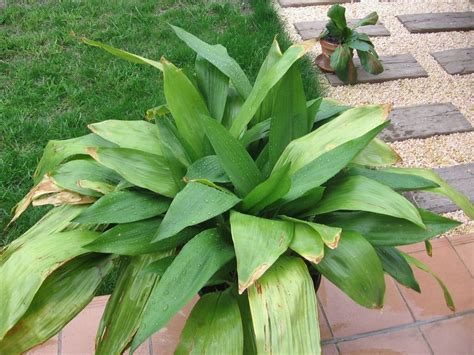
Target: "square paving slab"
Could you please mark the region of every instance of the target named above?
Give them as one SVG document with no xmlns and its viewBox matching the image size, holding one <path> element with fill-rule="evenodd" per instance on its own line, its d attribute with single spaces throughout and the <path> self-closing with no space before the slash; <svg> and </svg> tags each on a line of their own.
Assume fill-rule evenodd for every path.
<svg viewBox="0 0 474 355">
<path fill-rule="evenodd" d="M 457 108 L 452 103 L 442 103 L 438 104 L 428 104 L 394 108 L 391 112 L 389 117 L 391 124 L 380 134 L 380 138 L 389 142 L 418 138 L 427 138 L 436 135 L 449 134 L 461 132 L 468 132 L 473 130 L 472 125 L 468 122 Z"/>
<path fill-rule="evenodd" d="M 434 58 L 441 66 L 446 72 L 452 75 L 459 74 L 469 74 L 474 72 L 474 48 L 463 48 L 461 49 L 455 49 L 430 53 Z"/>
<path fill-rule="evenodd" d="M 298 22 L 294 24 L 295 27 L 302 38 L 304 40 L 318 37 L 325 28 L 327 22 L 326 20 L 320 21 L 312 21 Z M 374 37 L 379 36 L 390 36 L 388 29 L 380 22 L 375 25 L 363 26 L 357 28 L 357 31 Z M 354 25 L 359 20 L 355 19 L 351 19 L 347 21 L 350 26 Z"/>
<path fill-rule="evenodd" d="M 350 0 L 279 0 L 280 5 L 283 7 L 296 7 L 309 6 L 324 5 L 341 4 L 345 3 L 358 2 L 359 0 L 352 1 Z"/>
<path fill-rule="evenodd" d="M 395 80 L 402 79 L 426 77 L 428 76 L 427 72 L 421 66 L 411 54 L 400 54 L 402 55 L 386 56 L 381 56 L 380 59 L 384 65 L 384 70 L 381 74 L 375 75 L 368 73 L 361 67 L 359 58 L 354 58 L 354 63 L 357 69 L 358 79 L 358 83 L 378 83 Z M 346 85 L 334 74 L 326 73 L 326 76 L 331 84 L 331 85 L 336 86 Z"/>
<path fill-rule="evenodd" d="M 429 13 L 419 14 L 399 15 L 397 17 L 407 29 L 409 32 L 414 33 L 444 32 L 449 31 L 465 31 L 474 30 L 474 12 L 446 12 L 444 13 Z"/>
</svg>

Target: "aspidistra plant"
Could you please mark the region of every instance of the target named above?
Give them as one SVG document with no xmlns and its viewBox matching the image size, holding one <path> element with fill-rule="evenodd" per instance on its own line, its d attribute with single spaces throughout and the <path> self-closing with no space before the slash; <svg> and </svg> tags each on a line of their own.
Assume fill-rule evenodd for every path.
<svg viewBox="0 0 474 355">
<path fill-rule="evenodd" d="M 197 54 L 193 79 L 167 60 L 154 61 L 84 38 L 85 42 L 137 63 L 150 64 L 163 72 L 166 103 L 147 112 L 148 121 L 106 121 L 90 124 L 91 135 L 48 143 L 34 176 L 34 187 L 16 207 L 14 220 L 31 204 L 56 206 L 27 232 L 7 246 L 0 256 L 0 353 L 19 354 L 55 335 L 91 300 L 104 277 L 116 266 L 120 274 L 99 326 L 96 342 L 96 354 L 121 354 L 127 349 L 135 350 L 197 295 L 202 295 L 190 314 L 175 353 L 180 354 L 320 354 L 320 343 L 316 295 L 312 275 L 319 272 L 359 304 L 369 308 L 383 307 L 386 273 L 404 286 L 420 291 L 411 266 L 431 272 L 428 267 L 396 247 L 429 240 L 460 223 L 413 206 L 400 192 L 412 190 L 423 190 L 446 195 L 462 207 L 471 218 L 474 214 L 473 204 L 429 170 L 390 168 L 399 158 L 377 135 L 388 125 L 389 105 L 374 105 L 351 108 L 326 99 L 306 100 L 298 61 L 314 44 L 308 41 L 291 46 L 283 53 L 274 41 L 253 85 L 224 47 L 205 43 L 177 26 L 172 29 Z M 455 307 L 443 282 L 435 275 L 444 291 L 449 308 Z"/>
</svg>

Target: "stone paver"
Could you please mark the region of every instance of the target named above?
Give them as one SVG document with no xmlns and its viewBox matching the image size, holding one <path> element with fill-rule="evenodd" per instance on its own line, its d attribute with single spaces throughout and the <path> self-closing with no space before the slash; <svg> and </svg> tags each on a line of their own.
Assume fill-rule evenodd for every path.
<svg viewBox="0 0 474 355">
<path fill-rule="evenodd" d="M 318 37 L 325 28 L 327 22 L 326 20 L 320 21 L 312 21 L 298 22 L 294 24 L 295 27 L 299 33 L 303 40 L 305 40 Z M 363 26 L 356 29 L 358 32 L 366 34 L 373 37 L 390 36 L 390 33 L 386 27 L 381 23 L 377 23 L 376 25 Z M 347 23 L 351 26 L 355 24 L 359 20 L 355 19 L 350 19 Z"/>
<path fill-rule="evenodd" d="M 397 16 L 410 33 L 444 32 L 449 31 L 465 31 L 474 30 L 474 12 L 447 12 L 443 13 L 435 13 L 415 14 L 401 15 Z"/>
<path fill-rule="evenodd" d="M 367 72 L 361 67 L 359 58 L 354 58 L 354 63 L 357 69 L 358 79 L 358 84 L 365 83 L 378 83 L 401 79 L 410 79 L 424 77 L 428 76 L 427 72 L 421 66 L 412 55 L 407 53 L 408 54 L 404 54 L 389 56 L 380 56 L 380 60 L 382 61 L 384 67 L 384 71 L 377 75 L 373 75 Z M 336 86 L 346 85 L 334 74 L 325 73 L 331 85 Z"/>
<path fill-rule="evenodd" d="M 450 103 L 441 103 L 439 104 L 428 104 L 394 108 L 390 113 L 389 119 L 391 120 L 391 124 L 380 134 L 380 138 L 385 141 L 390 142 L 411 139 L 427 138 L 436 135 L 457 133 L 460 132 L 468 132 L 473 130 L 472 126 L 455 106 Z"/>
<path fill-rule="evenodd" d="M 455 49 L 442 51 L 431 53 L 434 58 L 448 74 L 454 75 L 457 74 L 462 75 L 466 74 L 470 74 L 474 72 L 474 48 L 462 48 L 460 49 Z"/>
</svg>

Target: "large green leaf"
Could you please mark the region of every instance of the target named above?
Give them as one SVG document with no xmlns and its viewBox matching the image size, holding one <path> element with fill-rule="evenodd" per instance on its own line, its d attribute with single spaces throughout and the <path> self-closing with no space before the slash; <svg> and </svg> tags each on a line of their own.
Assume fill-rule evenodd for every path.
<svg viewBox="0 0 474 355">
<path fill-rule="evenodd" d="M 336 74 L 343 82 L 353 84 L 357 82 L 357 70 L 356 70 L 352 60 L 353 54 L 353 50 L 349 48 L 346 44 L 340 44 L 336 49 L 331 55 L 330 60 L 330 66 L 335 70 Z"/>
<path fill-rule="evenodd" d="M 159 278 L 156 274 L 142 272 L 151 262 L 164 257 L 170 253 L 160 253 L 133 257 L 124 260 L 120 270 L 121 272 L 111 296 L 108 302 L 101 320 L 97 334 L 95 355 L 122 354 L 129 345 L 139 326 L 147 301 L 152 290 Z"/>
<path fill-rule="evenodd" d="M 266 180 L 254 188 L 244 199 L 241 206 L 242 210 L 251 213 L 255 213 L 262 210 L 284 196 L 289 191 L 291 182 L 290 178 L 288 174 L 289 170 L 289 164 L 276 171 Z"/>
<path fill-rule="evenodd" d="M 270 129 L 272 118 L 270 117 L 256 124 L 246 131 L 244 133 L 240 139 L 241 144 L 246 147 L 252 143 L 267 137 Z"/>
<path fill-rule="evenodd" d="M 311 131 L 313 127 L 318 112 L 323 101 L 322 97 L 315 99 L 309 101 L 308 100 L 306 104 L 307 110 L 307 131 L 306 133 Z"/>
<path fill-rule="evenodd" d="M 232 294 L 232 288 L 222 292 L 217 292 L 204 295 L 197 303 L 194 307 L 181 334 L 180 341 L 175 352 L 176 355 L 201 354 L 215 354 L 238 355 L 243 354 L 243 333 L 242 322 L 236 297 Z"/>
<path fill-rule="evenodd" d="M 356 302 L 365 307 L 370 308 L 380 308 L 383 306 L 385 287 L 384 275 L 382 265 L 374 249 L 369 242 L 360 235 L 354 232 L 348 231 L 343 231 L 338 247 L 335 249 L 325 249 L 325 256 L 319 264 L 315 265 L 317 270 Z"/>
<path fill-rule="evenodd" d="M 355 26 L 356 27 L 362 26 L 373 25 L 377 24 L 378 20 L 378 16 L 377 12 L 372 12 L 360 20 L 358 20 Z"/>
<path fill-rule="evenodd" d="M 361 64 L 366 71 L 374 75 L 381 74 L 384 70 L 383 64 L 377 56 L 369 51 L 363 51 L 358 49 L 357 51 Z"/>
<path fill-rule="evenodd" d="M 298 258 L 282 257 L 249 289 L 249 300 L 256 339 L 257 354 L 321 354 L 317 304 L 316 295 L 310 275 L 304 262 Z"/>
<path fill-rule="evenodd" d="M 55 140 L 49 141 L 45 148 L 41 159 L 37 166 L 34 175 L 34 183 L 36 184 L 40 182 L 45 174 L 52 171 L 63 161 L 67 158 L 75 155 L 86 154 L 86 148 L 93 147 L 115 147 L 115 144 L 107 141 L 100 137 L 94 134 L 89 134 L 81 137 L 64 140 Z"/>
<path fill-rule="evenodd" d="M 88 45 L 100 48 L 118 57 L 129 61 L 134 63 L 141 64 L 147 64 L 152 66 L 162 71 L 163 69 L 162 64 L 156 61 L 145 58 L 113 47 L 109 45 L 96 41 L 95 41 L 82 37 L 81 40 Z"/>
<path fill-rule="evenodd" d="M 205 98 L 211 116 L 220 122 L 222 121 L 227 99 L 227 95 L 229 83 L 229 78 L 215 66 L 198 54 L 195 63 L 195 68 L 198 85 Z M 221 46 L 217 46 L 222 51 L 222 55 L 227 55 L 227 52 L 225 48 Z"/>
<path fill-rule="evenodd" d="M 209 117 L 201 116 L 202 121 L 209 139 L 218 157 L 220 164 L 232 182 L 238 194 L 243 196 L 249 193 L 262 179 L 260 172 L 249 154 L 238 140 L 231 135 L 219 122 Z"/>
<path fill-rule="evenodd" d="M 137 221 L 148 218 L 154 217 L 163 213 L 168 209 L 169 204 L 169 200 L 152 194 L 128 190 L 111 192 L 104 196 L 88 208 L 77 217 L 73 222 L 82 223 L 104 224 L 109 223 L 127 223 Z"/>
<path fill-rule="evenodd" d="M 243 295 L 238 295 L 238 300 L 242 322 L 244 338 L 244 345 L 243 354 L 247 355 L 253 355 L 257 354 L 256 342 L 255 335 L 250 307 L 249 303 L 248 294 L 244 293 Z"/>
<path fill-rule="evenodd" d="M 160 156 L 136 150 L 125 148 L 90 148 L 87 153 L 102 165 L 115 171 L 129 182 L 135 185 L 172 198 L 177 192 L 178 188 L 164 158 Z"/>
<path fill-rule="evenodd" d="M 121 255 L 138 255 L 169 250 L 185 243 L 197 234 L 197 230 L 192 228 L 187 228 L 168 239 L 155 243 L 151 243 L 161 222 L 161 218 L 153 218 L 130 223 L 120 224 L 106 231 L 98 238 L 84 247 L 90 250 L 102 253 L 109 253 Z"/>
<path fill-rule="evenodd" d="M 387 144 L 381 140 L 377 138 L 371 141 L 365 149 L 356 156 L 352 162 L 356 164 L 375 167 L 381 167 L 393 165 L 401 160 L 398 154 Z"/>
<path fill-rule="evenodd" d="M 285 216 L 282 216 L 283 219 L 291 221 L 298 224 L 303 224 L 311 228 L 319 235 L 321 239 L 328 248 L 335 249 L 338 245 L 342 231 L 341 228 L 329 226 L 308 221 Z"/>
<path fill-rule="evenodd" d="M 225 212 L 240 202 L 239 198 L 232 194 L 198 182 L 190 181 L 176 196 L 173 200 L 166 214 L 155 235 L 154 242 L 158 242 L 164 240 L 173 236 L 185 228 L 191 226 L 201 223 Z"/>
<path fill-rule="evenodd" d="M 235 119 L 230 129 L 230 133 L 235 137 L 239 137 L 256 113 L 261 104 L 269 92 L 280 80 L 296 61 L 312 48 L 315 43 L 314 41 L 309 41 L 296 44 L 287 49 L 281 58 L 263 75 L 262 79 L 256 82 L 251 92 Z"/>
<path fill-rule="evenodd" d="M 413 244 L 430 239 L 460 225 L 460 222 L 443 217 L 422 209 L 418 210 L 426 229 L 420 227 L 406 220 L 383 215 L 365 212 L 356 212 L 334 213 L 322 216 L 321 221 L 330 225 L 340 227 L 346 230 L 351 230 L 360 233 L 372 244 L 376 246 L 395 246 Z"/>
<path fill-rule="evenodd" d="M 188 180 L 201 179 L 209 180 L 209 181 L 217 183 L 225 183 L 230 182 L 230 180 L 220 163 L 218 157 L 214 155 L 210 155 L 200 159 L 193 163 L 187 170 L 186 177 Z"/>
<path fill-rule="evenodd" d="M 173 117 L 180 135 L 187 144 L 187 149 L 193 160 L 195 160 L 205 155 L 205 134 L 199 119 L 201 115 L 209 115 L 209 112 L 203 99 L 197 89 L 184 73 L 184 72 L 176 67 L 171 63 L 163 60 L 164 74 L 164 89 L 167 105 Z"/>
<path fill-rule="evenodd" d="M 383 268 L 385 272 L 386 272 L 401 284 L 418 292 L 421 292 L 419 285 L 414 276 L 413 271 L 408 263 L 401 253 L 397 249 L 393 247 L 376 247 L 375 249 L 382 263 Z"/>
<path fill-rule="evenodd" d="M 32 238 L 23 242 L 15 251 L 0 267 L 0 285 L 2 285 L 2 296 L 0 300 L 0 339 L 4 337 L 6 333 L 23 315 L 27 310 L 36 293 L 46 278 L 54 271 L 69 260 L 89 251 L 82 247 L 98 237 L 99 233 L 86 230 L 73 230 L 73 231 L 43 235 L 39 238 Z"/>
<path fill-rule="evenodd" d="M 74 259 L 64 265 L 50 275 L 41 286 L 32 301 L 28 309 L 22 317 L 0 342 L 0 354 L 20 354 L 45 341 L 56 334 L 90 302 L 104 277 L 113 267 L 112 259 L 108 256 L 101 257 L 96 254 L 89 254 Z"/>
<path fill-rule="evenodd" d="M 368 105 L 347 110 L 337 117 L 308 134 L 291 142 L 283 152 L 275 167 L 277 168 L 290 162 L 292 163 L 291 172 L 294 173 L 325 153 L 330 151 L 345 143 L 361 137 L 383 124 L 387 119 L 390 108 L 388 105 Z"/>
<path fill-rule="evenodd" d="M 217 271 L 234 257 L 232 246 L 228 244 L 223 236 L 214 229 L 210 229 L 201 233 L 188 242 L 165 272 L 160 281 L 153 290 L 148 301 L 140 327 L 132 343 L 132 350 L 134 350 L 151 335 L 163 327 L 171 318 L 175 314 L 185 306 Z"/>
<path fill-rule="evenodd" d="M 226 128 L 230 128 L 237 115 L 241 108 L 244 102 L 244 100 L 237 92 L 234 87 L 230 86 L 228 90 L 228 93 L 226 105 L 223 118 L 222 123 Z"/>
<path fill-rule="evenodd" d="M 315 230 L 309 226 L 303 223 L 295 223 L 295 227 L 294 234 L 293 238 L 289 247 L 300 255 L 304 258 L 313 263 L 317 264 L 323 259 L 324 255 L 324 244 L 322 239 L 319 233 Z"/>
<path fill-rule="evenodd" d="M 298 216 L 303 214 L 307 211 L 312 208 L 322 199 L 325 189 L 326 188 L 321 186 L 312 189 L 304 193 L 304 194 L 297 198 L 286 203 L 285 200 L 281 200 L 276 203 L 276 207 L 279 213 L 292 216 Z"/>
<path fill-rule="evenodd" d="M 323 199 L 319 202 L 318 206 L 308 212 L 308 215 L 317 215 L 342 210 L 371 212 L 390 216 L 405 219 L 421 227 L 426 228 L 417 209 L 405 198 L 388 187 L 374 180 L 361 176 L 349 176 L 336 182 L 334 186 L 330 186 L 325 193 Z"/>
<path fill-rule="evenodd" d="M 59 187 L 85 195 L 94 196 L 101 196 L 102 194 L 94 190 L 83 187 L 83 182 L 86 181 L 109 184 L 113 186 L 118 184 L 122 178 L 112 170 L 104 167 L 92 159 L 88 158 L 69 161 L 61 165 L 53 171 L 51 173 L 51 177 L 55 184 Z"/>
<path fill-rule="evenodd" d="M 269 136 L 269 152 L 270 166 L 273 167 L 283 151 L 291 141 L 308 133 L 308 123 L 306 101 L 300 70 L 298 64 L 300 63 L 295 63 L 282 78 L 276 90 L 272 114 L 271 125 Z"/>
<path fill-rule="evenodd" d="M 337 101 L 332 99 L 323 98 L 320 105 L 314 121 L 315 123 L 329 119 L 333 118 L 345 111 L 351 108 L 350 106 L 344 105 Z"/>
<path fill-rule="evenodd" d="M 236 61 L 225 52 L 222 51 L 222 47 L 211 45 L 203 41 L 179 27 L 171 25 L 171 26 L 178 37 L 182 40 L 193 50 L 199 55 L 211 63 L 227 76 L 228 76 L 231 81 L 239 93 L 244 98 L 248 97 L 252 89 L 252 87 L 246 75 Z"/>
<path fill-rule="evenodd" d="M 161 149 L 158 134 L 158 128 L 153 124 L 145 121 L 137 120 L 130 121 L 122 120 L 109 120 L 87 125 L 89 126 L 87 127 L 94 133 L 110 142 L 114 143 L 123 148 L 129 148 L 144 151 L 152 154 L 161 155 Z"/>
<path fill-rule="evenodd" d="M 419 260 L 405 253 L 401 253 L 408 263 L 432 275 L 438 283 L 441 288 L 442 289 L 446 304 L 450 310 L 455 311 L 455 305 L 451 295 L 448 289 L 442 280 L 425 264 Z"/>
<path fill-rule="evenodd" d="M 437 174 L 433 171 L 429 169 L 417 168 L 391 168 L 384 170 L 386 171 L 395 173 L 402 174 L 416 175 L 432 181 L 440 186 L 435 188 L 428 188 L 423 190 L 429 192 L 430 192 L 442 195 L 447 197 L 462 209 L 470 218 L 474 219 L 474 205 L 465 195 L 458 191 L 453 188 Z"/>
<path fill-rule="evenodd" d="M 324 153 L 297 171 L 291 178 L 291 187 L 289 192 L 284 196 L 283 201 L 292 201 L 302 196 L 308 192 L 318 187 L 334 176 L 342 169 L 349 164 L 353 157 L 357 155 L 388 123 L 384 123 L 379 126 L 371 130 L 360 137 L 342 144 Z"/>
<path fill-rule="evenodd" d="M 243 214 L 231 210 L 230 222 L 235 251 L 237 260 L 237 269 L 239 284 L 239 293 L 241 294 L 259 278 L 278 258 L 282 254 L 286 251 L 293 237 L 294 228 L 292 223 L 284 221 L 279 221 L 261 218 Z"/>
<path fill-rule="evenodd" d="M 336 25 L 340 30 L 342 30 L 347 27 L 347 25 L 345 15 L 345 8 L 339 4 L 335 4 L 330 7 L 327 13 L 327 15 Z"/>
<path fill-rule="evenodd" d="M 416 175 L 400 174 L 389 172 L 385 170 L 376 170 L 359 167 L 353 167 L 345 173 L 352 176 L 357 175 L 364 176 L 381 183 L 395 190 L 406 191 L 438 187 L 440 186 L 435 182 Z"/>
</svg>

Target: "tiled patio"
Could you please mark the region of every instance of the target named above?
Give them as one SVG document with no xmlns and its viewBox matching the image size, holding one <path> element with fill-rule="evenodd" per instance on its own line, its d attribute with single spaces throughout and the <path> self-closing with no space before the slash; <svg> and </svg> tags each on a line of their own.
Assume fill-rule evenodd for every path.
<svg viewBox="0 0 474 355">
<path fill-rule="evenodd" d="M 318 292 L 320 304 L 320 320 L 324 354 L 438 354 L 443 355 L 474 354 L 474 234 L 433 240 L 433 258 L 427 256 L 422 243 L 404 249 L 430 266 L 446 283 L 453 296 L 457 309 L 454 314 L 445 306 L 442 292 L 435 280 L 428 274 L 415 269 L 415 274 L 422 290 L 422 295 L 395 284 L 391 279 L 387 279 L 387 288 L 385 306 L 382 310 L 368 310 L 357 305 L 329 282 L 324 280 Z M 97 298 L 55 337 L 29 353 L 46 355 L 61 354 L 93 354 L 95 334 L 107 297 L 103 296 Z M 140 354 L 152 354 L 167 355 L 173 353 L 173 345 L 177 342 L 187 314 L 193 305 L 190 305 L 174 319 L 167 327 L 155 335 L 136 352 Z"/>
</svg>

